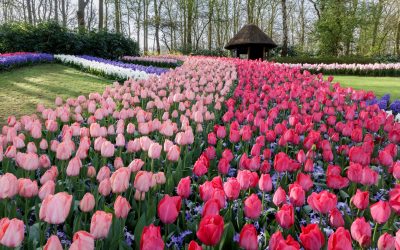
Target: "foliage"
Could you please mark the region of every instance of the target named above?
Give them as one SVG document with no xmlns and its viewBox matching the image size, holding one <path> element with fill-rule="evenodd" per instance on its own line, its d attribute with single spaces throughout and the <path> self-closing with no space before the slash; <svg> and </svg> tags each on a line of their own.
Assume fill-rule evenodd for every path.
<svg viewBox="0 0 400 250">
<path fill-rule="evenodd" d="M 362 64 L 383 63 L 396 62 L 400 60 L 400 58 L 393 56 L 370 57 L 358 56 L 342 56 L 338 57 L 330 56 L 320 56 L 316 57 L 310 56 L 296 56 L 292 57 L 273 57 L 269 60 L 281 63 L 295 63 L 306 64 L 304 63 L 313 64 L 319 64 L 323 63 L 328 64 L 336 63 L 345 64 L 354 64 L 352 63 Z"/>
<path fill-rule="evenodd" d="M 109 33 L 105 31 L 97 32 L 76 33 L 65 28 L 54 22 L 42 23 L 36 26 L 23 23 L 13 23 L 5 24 L 0 26 L 0 53 L 7 52 L 28 51 L 43 52 L 55 54 L 87 54 L 107 58 L 117 58 L 126 54 L 137 55 L 139 50 L 136 42 L 131 39 L 127 38 L 120 34 Z"/>
<path fill-rule="evenodd" d="M 189 53 L 185 53 L 185 51 L 182 51 L 183 54 L 198 55 L 208 56 L 221 57 L 225 57 L 229 55 L 229 53 L 227 50 L 221 49 L 214 49 L 210 50 L 206 49 L 196 49 L 198 50 L 194 50 Z"/>
</svg>

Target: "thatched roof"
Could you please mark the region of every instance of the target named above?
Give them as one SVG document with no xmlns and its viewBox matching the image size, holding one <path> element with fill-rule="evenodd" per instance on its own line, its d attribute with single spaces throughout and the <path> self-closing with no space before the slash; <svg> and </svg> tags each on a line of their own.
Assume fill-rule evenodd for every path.
<svg viewBox="0 0 400 250">
<path fill-rule="evenodd" d="M 272 39 L 265 34 L 259 27 L 253 24 L 247 24 L 231 39 L 225 47 L 225 49 L 229 49 L 228 50 L 232 49 L 236 47 L 250 45 L 261 45 L 266 47 L 267 48 L 273 48 L 277 47 L 277 46 Z"/>
</svg>

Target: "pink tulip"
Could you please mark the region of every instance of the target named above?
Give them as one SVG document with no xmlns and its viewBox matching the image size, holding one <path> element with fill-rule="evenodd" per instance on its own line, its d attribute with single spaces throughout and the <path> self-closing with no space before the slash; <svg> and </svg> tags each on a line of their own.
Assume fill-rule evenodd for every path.
<svg viewBox="0 0 400 250">
<path fill-rule="evenodd" d="M 106 238 L 109 232 L 111 226 L 112 220 L 112 215 L 111 213 L 107 213 L 99 210 L 94 213 L 91 220 L 90 229 L 90 233 L 95 239 L 99 239 Z"/>
<path fill-rule="evenodd" d="M 20 220 L 15 218 L 14 219 L 2 218 L 0 221 L 0 244 L 7 247 L 13 248 L 17 247 L 21 245 L 24 239 L 24 225 L 23 221 Z"/>
<path fill-rule="evenodd" d="M 66 192 L 62 192 L 54 195 L 49 194 L 43 201 L 40 210 L 39 215 L 40 219 L 50 224 L 63 224 L 66 219 L 70 211 L 71 206 L 73 197 Z"/>
</svg>

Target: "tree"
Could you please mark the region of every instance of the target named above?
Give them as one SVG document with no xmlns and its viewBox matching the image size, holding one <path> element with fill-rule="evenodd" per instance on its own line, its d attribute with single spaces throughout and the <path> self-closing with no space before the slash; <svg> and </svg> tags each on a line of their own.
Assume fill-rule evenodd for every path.
<svg viewBox="0 0 400 250">
<path fill-rule="evenodd" d="M 78 0 L 78 9 L 77 13 L 78 25 L 78 29 L 81 33 L 82 32 L 85 30 L 85 9 L 87 5 L 89 2 L 89 0 Z"/>
<path fill-rule="evenodd" d="M 121 8 L 119 0 L 114 0 L 115 12 L 115 29 L 116 33 L 121 33 L 121 13 L 120 6 Z"/>
<path fill-rule="evenodd" d="M 282 57 L 286 57 L 288 53 L 288 34 L 287 15 L 287 11 L 286 0 L 281 0 L 282 17 L 283 35 L 282 48 L 281 55 Z"/>
<path fill-rule="evenodd" d="M 98 4 L 99 6 L 99 16 L 98 25 L 98 29 L 101 30 L 103 29 L 104 21 L 104 0 L 99 0 Z"/>
</svg>

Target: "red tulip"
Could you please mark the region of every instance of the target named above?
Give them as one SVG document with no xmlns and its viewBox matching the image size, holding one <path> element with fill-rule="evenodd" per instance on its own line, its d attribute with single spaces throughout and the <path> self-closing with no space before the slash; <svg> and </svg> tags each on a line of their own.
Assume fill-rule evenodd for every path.
<svg viewBox="0 0 400 250">
<path fill-rule="evenodd" d="M 207 140 L 208 144 L 212 145 L 216 145 L 217 141 L 217 138 L 215 133 L 214 132 L 210 132 L 208 135 Z"/>
<path fill-rule="evenodd" d="M 276 231 L 271 237 L 269 241 L 269 249 L 274 250 L 290 249 L 291 250 L 299 250 L 300 248 L 300 244 L 296 241 L 289 235 L 288 236 L 286 240 L 283 237 L 281 232 L 280 231 Z"/>
<path fill-rule="evenodd" d="M 391 214 L 391 209 L 389 205 L 389 202 L 380 200 L 376 203 L 370 206 L 370 212 L 373 219 L 375 221 L 380 224 L 382 224 L 386 222 L 389 218 Z"/>
<path fill-rule="evenodd" d="M 161 236 L 160 227 L 152 225 L 146 226 L 144 228 L 141 236 L 140 245 L 140 249 L 143 250 L 163 250 L 164 248 L 164 244 L 163 240 Z"/>
<path fill-rule="evenodd" d="M 197 232 L 196 235 L 200 241 L 204 244 L 208 246 L 214 246 L 218 244 L 222 236 L 224 229 L 224 223 L 223 218 L 219 215 L 209 215 L 202 218 Z"/>
<path fill-rule="evenodd" d="M 379 160 L 380 164 L 387 167 L 391 167 L 393 163 L 393 158 L 387 151 L 383 150 L 379 151 Z"/>
<path fill-rule="evenodd" d="M 225 194 L 229 200 L 234 200 L 238 198 L 240 193 L 240 184 L 237 180 L 236 178 L 229 177 L 227 180 L 223 185 L 223 187 Z"/>
<path fill-rule="evenodd" d="M 367 208 L 369 204 L 369 191 L 362 191 L 358 189 L 357 189 L 356 193 L 351 199 L 351 201 L 358 209 L 363 210 Z"/>
<path fill-rule="evenodd" d="M 193 172 L 195 175 L 200 177 L 204 175 L 208 172 L 209 163 L 209 159 L 203 154 L 202 154 L 195 163 L 193 168 Z"/>
<path fill-rule="evenodd" d="M 306 192 L 314 185 L 312 180 L 309 174 L 299 173 L 297 176 L 296 182 L 295 183 L 299 184 Z"/>
<path fill-rule="evenodd" d="M 289 198 L 292 205 L 293 203 L 293 206 L 299 207 L 303 205 L 305 202 L 305 192 L 301 186 L 295 183 L 296 184 L 290 184 L 289 187 Z"/>
<path fill-rule="evenodd" d="M 286 203 L 286 193 L 284 189 L 281 189 L 283 188 L 279 186 L 275 192 L 273 198 L 273 203 L 277 206 L 279 207 L 282 204 Z"/>
<path fill-rule="evenodd" d="M 210 199 L 204 204 L 202 212 L 202 217 L 204 217 L 208 215 L 219 215 L 220 209 L 221 211 L 221 206 L 219 201 L 215 199 Z"/>
<path fill-rule="evenodd" d="M 244 212 L 245 216 L 251 219 L 256 219 L 260 216 L 262 208 L 261 200 L 260 200 L 256 194 L 251 194 L 244 202 Z"/>
<path fill-rule="evenodd" d="M 340 211 L 337 208 L 333 208 L 329 213 L 329 221 L 331 226 L 336 228 L 343 227 L 344 225 L 344 220 L 342 215 Z"/>
<path fill-rule="evenodd" d="M 218 172 L 224 175 L 228 174 L 230 166 L 229 161 L 227 159 L 223 158 L 221 158 L 218 163 Z"/>
<path fill-rule="evenodd" d="M 239 244 L 240 247 L 247 250 L 257 250 L 258 248 L 258 234 L 256 228 L 251 224 L 245 224 L 240 233 Z"/>
<path fill-rule="evenodd" d="M 292 205 L 290 204 L 284 204 L 279 210 L 276 214 L 276 216 L 275 217 L 279 225 L 283 228 L 287 229 L 291 227 L 294 223 L 294 209 Z"/>
<path fill-rule="evenodd" d="M 337 203 L 337 199 L 336 195 L 325 190 L 317 194 L 317 193 L 313 192 L 307 199 L 307 202 L 311 207 L 314 211 L 324 214 L 326 214 L 334 208 L 335 208 Z"/>
<path fill-rule="evenodd" d="M 328 250 L 349 250 L 353 249 L 352 247 L 352 243 L 349 231 L 342 227 L 339 227 L 335 232 L 331 234 L 328 240 Z"/>
<path fill-rule="evenodd" d="M 258 185 L 259 189 L 263 192 L 270 192 L 272 189 L 272 182 L 271 178 L 269 174 L 262 174 L 259 180 Z"/>
<path fill-rule="evenodd" d="M 310 224 L 304 227 L 301 227 L 300 240 L 303 246 L 306 250 L 316 250 L 320 249 L 324 246 L 325 240 L 324 234 L 322 233 L 317 224 Z"/>
<path fill-rule="evenodd" d="M 354 220 L 351 226 L 351 235 L 354 240 L 358 242 L 361 247 L 365 247 L 369 245 L 370 245 L 371 239 L 371 228 L 370 224 L 366 221 L 364 217 L 362 217 Z"/>
<path fill-rule="evenodd" d="M 189 244 L 188 246 L 188 250 L 202 250 L 202 248 L 196 241 L 192 240 Z"/>
<path fill-rule="evenodd" d="M 379 238 L 377 243 L 378 249 L 379 250 L 394 250 L 396 249 L 395 244 L 395 237 L 387 233 L 383 233 Z"/>
<path fill-rule="evenodd" d="M 181 208 L 181 197 L 179 196 L 173 196 L 165 195 L 158 204 L 157 210 L 158 214 L 158 216 L 163 223 L 165 224 L 169 224 L 174 223 L 178 216 Z"/>
<path fill-rule="evenodd" d="M 177 194 L 182 198 L 188 198 L 190 196 L 191 192 L 191 180 L 189 176 L 186 177 L 181 179 L 178 184 L 177 189 Z"/>
</svg>

